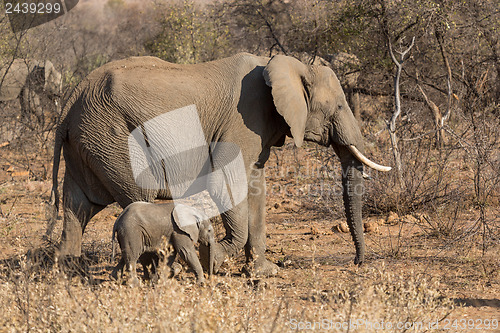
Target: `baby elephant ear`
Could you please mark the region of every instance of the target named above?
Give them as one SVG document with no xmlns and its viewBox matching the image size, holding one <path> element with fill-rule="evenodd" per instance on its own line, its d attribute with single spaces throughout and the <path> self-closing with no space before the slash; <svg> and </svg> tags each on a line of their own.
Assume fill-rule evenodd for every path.
<svg viewBox="0 0 500 333">
<path fill-rule="evenodd" d="M 184 205 L 180 204 L 176 204 L 174 209 L 172 213 L 173 219 L 176 224 L 181 230 L 189 235 L 193 242 L 197 243 L 198 239 L 199 233 L 197 214 L 198 214 L 197 210 L 191 207 Z"/>
</svg>

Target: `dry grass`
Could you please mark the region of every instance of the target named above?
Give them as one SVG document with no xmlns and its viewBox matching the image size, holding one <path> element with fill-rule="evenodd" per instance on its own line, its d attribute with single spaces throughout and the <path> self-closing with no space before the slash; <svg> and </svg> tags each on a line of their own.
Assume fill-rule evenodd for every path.
<svg viewBox="0 0 500 333">
<path fill-rule="evenodd" d="M 372 332 L 370 326 L 382 322 L 389 323 L 426 322 L 444 319 L 453 309 L 453 304 L 446 298 L 442 298 L 437 281 L 420 276 L 415 276 L 409 279 L 386 268 L 383 264 L 358 270 L 347 270 L 346 275 L 350 278 L 332 281 L 322 276 L 316 268 L 305 269 L 300 273 L 310 284 L 310 289 L 293 287 L 304 283 L 299 279 L 290 281 L 280 278 L 260 280 L 229 276 L 215 276 L 204 286 L 196 286 L 192 278 L 176 279 L 162 279 L 155 287 L 147 286 L 132 288 L 107 281 L 94 284 L 78 277 L 70 279 L 56 269 L 35 273 L 30 271 L 26 260 L 22 259 L 19 266 L 8 279 L 3 278 L 0 283 L 1 300 L 0 326 L 7 331 L 104 331 L 213 332 L 219 331 L 270 332 L 280 332 L 292 329 L 302 323 L 323 323 L 327 320 L 334 324 L 351 321 L 366 322 L 355 331 Z"/>
<path fill-rule="evenodd" d="M 177 279 L 163 279 L 154 287 L 146 284 L 136 289 L 120 285 L 108 278 L 113 266 L 109 263 L 111 226 L 120 209 L 112 205 L 97 215 L 88 227 L 84 239 L 85 265 L 80 265 L 77 272 L 64 273 L 50 262 L 30 261 L 25 254 L 31 249 L 42 246 L 40 235 L 44 229 L 43 202 L 48 196 L 48 182 L 13 181 L 3 186 L 0 199 L 3 215 L 0 219 L 0 233 L 4 240 L 0 265 L 0 331 L 61 331 L 92 332 L 97 331 L 214 332 L 218 331 L 269 332 L 295 331 L 312 325 L 330 327 L 347 322 L 360 325 L 350 330 L 357 332 L 373 332 L 375 325 L 415 324 L 408 332 L 426 332 L 428 324 L 440 320 L 441 328 L 447 320 L 466 318 L 497 319 L 499 306 L 495 300 L 500 288 L 498 257 L 500 250 L 498 245 L 489 247 L 485 256 L 481 251 L 481 235 L 445 242 L 430 231 L 428 226 L 420 222 L 381 226 L 380 233 L 367 233 L 368 261 L 360 268 L 352 265 L 354 251 L 349 235 L 330 231 L 332 223 L 328 210 L 311 210 L 307 201 L 300 201 L 291 194 L 273 195 L 268 204 L 268 258 L 284 265 L 277 277 L 261 279 L 242 277 L 239 271 L 243 263 L 242 255 L 225 264 L 222 274 L 215 276 L 204 286 L 196 286 L 193 273 L 183 271 Z M 389 329 L 385 326 L 380 332 L 402 332 L 406 329 Z M 31 258 L 47 258 L 34 251 L 30 251 Z M 60 233 L 62 225 L 57 225 L 56 234 Z M 347 331 L 341 327 L 330 331 Z M 467 306 L 459 306 L 457 302 L 465 302 Z"/>
</svg>

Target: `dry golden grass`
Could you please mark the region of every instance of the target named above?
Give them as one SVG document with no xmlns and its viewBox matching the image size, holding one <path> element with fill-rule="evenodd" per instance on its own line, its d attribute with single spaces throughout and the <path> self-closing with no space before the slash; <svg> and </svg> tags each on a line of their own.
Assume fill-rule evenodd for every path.
<svg viewBox="0 0 500 333">
<path fill-rule="evenodd" d="M 11 277 L 0 282 L 0 305 L 3 310 L 0 315 L 0 326 L 6 331 L 46 331 L 109 332 L 113 331 L 198 332 L 237 332 L 281 332 L 291 330 L 300 325 L 334 325 L 349 321 L 366 322 L 357 328 L 357 332 L 372 332 L 376 323 L 425 323 L 445 318 L 453 309 L 452 301 L 441 297 L 438 282 L 418 276 L 409 279 L 387 269 L 383 264 L 350 271 L 351 279 L 332 281 L 322 276 L 317 268 L 304 269 L 293 281 L 287 281 L 282 278 L 257 279 L 229 276 L 215 276 L 204 286 L 195 285 L 192 276 L 181 279 L 162 279 L 153 287 L 146 285 L 136 288 L 127 287 L 111 281 L 91 283 L 79 277 L 69 278 L 55 268 L 42 272 L 31 272 L 25 259 L 21 259 L 20 267 L 12 272 Z M 304 289 L 303 282 L 310 285 L 310 289 Z"/>
</svg>

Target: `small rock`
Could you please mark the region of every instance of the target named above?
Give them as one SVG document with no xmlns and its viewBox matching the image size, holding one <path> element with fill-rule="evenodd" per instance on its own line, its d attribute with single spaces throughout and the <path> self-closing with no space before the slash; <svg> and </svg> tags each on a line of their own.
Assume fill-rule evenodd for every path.
<svg viewBox="0 0 500 333">
<path fill-rule="evenodd" d="M 372 233 L 370 232 L 378 233 L 379 231 L 379 224 L 375 221 L 364 222 L 364 231 L 367 233 Z"/>
<path fill-rule="evenodd" d="M 399 223 L 399 218 L 398 214 L 394 212 L 390 212 L 387 218 L 385 223 L 391 225 L 395 225 Z"/>
<path fill-rule="evenodd" d="M 342 222 L 336 225 L 332 228 L 332 231 L 336 232 L 345 233 L 349 232 L 349 228 L 347 224 L 348 223 Z"/>
</svg>

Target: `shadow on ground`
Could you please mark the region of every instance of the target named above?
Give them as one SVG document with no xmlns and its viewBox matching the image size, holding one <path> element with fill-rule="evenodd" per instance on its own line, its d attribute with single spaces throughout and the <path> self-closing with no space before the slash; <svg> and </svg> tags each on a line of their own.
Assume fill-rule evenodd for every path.
<svg viewBox="0 0 500 333">
<path fill-rule="evenodd" d="M 78 277 L 87 282 L 93 284 L 99 284 L 108 280 L 108 276 L 113 267 L 109 264 L 103 266 L 101 258 L 93 253 L 83 253 L 81 257 L 67 257 L 57 260 L 55 259 L 56 245 L 52 243 L 45 243 L 42 246 L 28 250 L 25 254 L 12 256 L 12 257 L 0 260 L 0 279 L 7 279 L 18 278 L 24 275 L 32 277 L 35 281 L 41 279 L 51 271 L 56 268 L 70 278 Z"/>
</svg>

